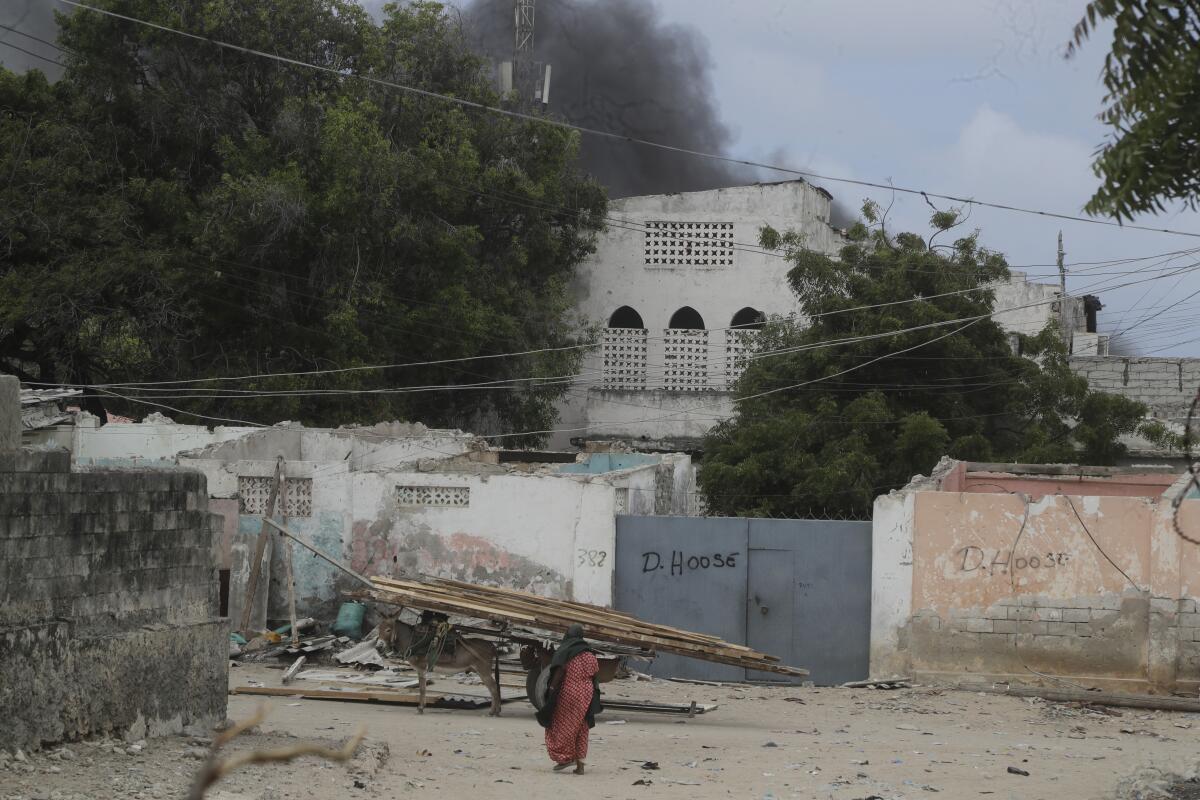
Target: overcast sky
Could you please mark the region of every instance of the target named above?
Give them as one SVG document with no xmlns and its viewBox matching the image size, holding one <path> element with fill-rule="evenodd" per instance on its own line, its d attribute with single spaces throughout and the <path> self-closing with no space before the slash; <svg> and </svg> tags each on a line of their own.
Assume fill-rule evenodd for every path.
<svg viewBox="0 0 1200 800">
<path fill-rule="evenodd" d="M 1100 66 L 1110 41 L 1107 31 L 1093 39 L 1073 61 L 1063 60 L 1063 47 L 1086 4 L 1084 0 L 657 0 L 665 18 L 695 26 L 707 37 L 715 67 L 713 78 L 722 118 L 736 132 L 732 153 L 831 175 L 877 181 L 1020 206 L 1077 214 L 1098 183 L 1090 169 L 1091 153 L 1106 133 L 1095 117 L 1101 106 Z M 1105 304 L 1101 327 L 1124 327 L 1163 310 L 1124 336 L 1141 353 L 1200 355 L 1200 325 L 1188 326 L 1200 305 L 1200 295 L 1168 311 L 1165 307 L 1200 289 L 1200 270 L 1106 292 L 1103 287 L 1140 280 L 1194 263 L 1198 257 L 1186 256 L 1168 264 L 1158 260 L 1118 266 L 1075 265 L 1068 290 L 1098 293 Z M 975 207 L 970 224 L 980 228 L 982 242 L 1007 254 L 1012 265 L 1053 265 L 1058 231 L 1062 227 L 1068 263 L 1140 257 L 1199 247 L 1200 239 L 1051 220 Z M 924 232 L 930 210 L 920 198 L 897 195 L 893 214 L 899 226 Z M 1200 214 L 1184 212 L 1137 221 L 1200 233 Z M 831 193 L 857 207 L 867 192 L 859 187 L 827 182 Z M 1053 281 L 1054 267 L 1036 266 L 1027 271 Z M 870 196 L 887 206 L 891 193 L 870 191 Z"/>
<path fill-rule="evenodd" d="M 723 121 L 735 133 L 728 154 L 844 177 L 868 180 L 1077 215 L 1098 182 L 1090 171 L 1091 153 L 1106 133 L 1095 118 L 1103 97 L 1097 74 L 1110 41 L 1106 30 L 1091 40 L 1075 60 L 1063 60 L 1063 48 L 1086 0 L 646 0 L 656 5 L 664 22 L 693 27 L 709 44 L 715 100 Z M 1144 257 L 1200 247 L 1199 239 L 1054 220 L 975 207 L 969 225 L 981 228 L 983 244 L 1005 252 L 1011 263 L 1041 280 L 1054 281 L 1055 237 L 1063 229 L 1072 293 L 1096 293 L 1102 298 L 1101 329 L 1134 328 L 1122 339 L 1139 354 L 1200 356 L 1200 325 L 1192 326 L 1200 301 L 1200 269 L 1122 288 L 1109 288 L 1187 267 L 1198 259 L 1189 255 L 1114 265 L 1087 263 Z M 50 33 L 50 0 L 0 0 L 0 22 L 43 37 Z M 924 231 L 930 210 L 920 198 L 896 195 L 892 227 Z M 1181 212 L 1138 220 L 1144 223 L 1200 233 L 1200 214 Z M 859 206 L 867 190 L 830 181 L 824 186 L 849 206 Z M 0 45 L 0 59 L 14 69 L 46 64 Z M 0 39 L 47 56 L 54 52 L 32 40 L 0 29 Z M 887 191 L 868 192 L 884 206 L 893 200 Z"/>
</svg>

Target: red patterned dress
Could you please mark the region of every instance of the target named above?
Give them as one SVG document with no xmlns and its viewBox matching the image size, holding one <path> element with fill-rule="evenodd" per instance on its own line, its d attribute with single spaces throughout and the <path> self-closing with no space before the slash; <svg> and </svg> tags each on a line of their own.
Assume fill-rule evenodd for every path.
<svg viewBox="0 0 1200 800">
<path fill-rule="evenodd" d="M 588 750 L 589 730 L 585 717 L 593 697 L 593 677 L 598 671 L 598 661 L 591 652 L 583 652 L 571 659 L 565 666 L 565 672 L 550 727 L 546 729 L 545 742 L 550 758 L 559 765 L 584 760 Z"/>
</svg>

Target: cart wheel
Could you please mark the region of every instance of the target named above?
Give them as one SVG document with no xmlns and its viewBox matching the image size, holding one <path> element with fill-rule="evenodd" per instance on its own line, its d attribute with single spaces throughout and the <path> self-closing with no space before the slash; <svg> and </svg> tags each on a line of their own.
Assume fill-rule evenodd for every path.
<svg viewBox="0 0 1200 800">
<path fill-rule="evenodd" d="M 549 681 L 550 671 L 548 667 L 540 671 L 531 670 L 527 673 L 526 686 L 528 699 L 537 710 L 541 710 L 545 703 L 545 699 Z"/>
<path fill-rule="evenodd" d="M 527 672 L 526 683 L 527 698 L 537 710 L 541 710 L 541 704 L 536 694 L 537 681 L 540 674 L 537 669 L 532 669 Z"/>
</svg>

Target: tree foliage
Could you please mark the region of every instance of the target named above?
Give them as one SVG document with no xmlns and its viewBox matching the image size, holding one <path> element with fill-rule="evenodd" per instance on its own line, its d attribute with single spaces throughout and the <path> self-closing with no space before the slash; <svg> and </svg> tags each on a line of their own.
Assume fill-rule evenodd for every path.
<svg viewBox="0 0 1200 800">
<path fill-rule="evenodd" d="M 864 207 L 868 224 L 855 224 L 838 260 L 806 249 L 801 235 L 764 230 L 762 245 L 781 249 L 794 265 L 788 277 L 808 325 L 788 319 L 773 319 L 757 337 L 751 362 L 737 386 L 737 413 L 709 435 L 698 479 L 713 513 L 729 515 L 782 515 L 867 514 L 876 495 L 904 485 L 916 474 L 928 474 L 943 455 L 978 461 L 1111 464 L 1125 452 L 1117 437 L 1137 431 L 1162 439 L 1163 429 L 1142 425 L 1145 407 L 1131 400 L 1088 390 L 1086 380 L 1072 372 L 1056 327 L 1022 340 L 1022 355 L 1014 354 L 1008 337 L 994 320 L 994 286 L 1010 277 L 1003 256 L 979 246 L 975 234 L 938 245 L 937 235 L 956 226 L 956 215 L 935 215 L 936 232 L 928 242 L 913 233 L 888 237 L 876 206 Z"/>
<path fill-rule="evenodd" d="M 576 372 L 575 328 L 566 291 L 574 266 L 590 252 L 605 209 L 603 191 L 573 169 L 578 137 L 558 128 L 467 111 L 460 106 L 355 79 L 366 76 L 485 103 L 497 104 L 480 60 L 466 49 L 456 19 L 436 3 L 387 4 L 378 24 L 351 0 L 109 0 L 99 4 L 127 15 L 328 68 L 318 72 L 84 11 L 59 19 L 67 73 L 52 86 L 38 73 L 0 74 L 0 235 L 0 367 L 30 380 L 101 385 L 346 369 L 326 375 L 280 375 L 233 382 L 210 381 L 163 390 L 157 402 L 199 414 L 271 422 L 288 418 L 319 424 L 399 418 L 497 431 L 546 428 L 565 383 L 547 379 Z M 116 395 L 148 395 L 112 386 L 89 399 L 93 406 L 148 412 Z M 364 365 L 473 359 L 406 369 L 354 370 Z M 486 359 L 486 355 L 550 349 L 549 353 Z M 445 383 L 464 387 L 457 391 L 422 391 Z"/>
<path fill-rule="evenodd" d="M 1094 169 L 1102 184 L 1085 208 L 1091 213 L 1129 218 L 1140 212 L 1163 211 L 1167 201 L 1182 201 L 1194 210 L 1200 197 L 1200 0 L 1093 0 L 1075 29 L 1069 53 L 1073 53 L 1095 31 L 1102 20 L 1113 24 L 1112 47 L 1104 62 L 1102 77 L 1106 89 L 1105 106 L 1099 117 L 1111 130 L 1110 137 L 1097 150 Z"/>
</svg>

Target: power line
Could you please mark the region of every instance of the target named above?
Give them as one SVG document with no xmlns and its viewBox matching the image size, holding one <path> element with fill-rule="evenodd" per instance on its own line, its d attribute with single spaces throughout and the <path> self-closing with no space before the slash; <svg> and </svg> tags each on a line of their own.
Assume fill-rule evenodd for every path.
<svg viewBox="0 0 1200 800">
<path fill-rule="evenodd" d="M 367 75 L 352 73 L 214 39 L 72 0 L 57 0 L 68 5 L 228 49 L 292 65 L 329 73 L 343 79 L 347 77 L 476 110 L 575 131 L 599 137 L 691 156 L 794 175 L 813 180 L 841 183 L 896 192 L 958 203 L 1075 222 L 1199 238 L 1200 233 L 1130 224 L 990 202 L 914 188 L 819 174 L 814 172 L 716 154 L 643 139 L 489 105 L 484 103 L 446 95 Z"/>
<path fill-rule="evenodd" d="M 0 44 L 23 53 L 27 55 L 61 67 L 65 65 L 54 59 L 29 50 L 4 40 L 0 40 Z"/>
<path fill-rule="evenodd" d="M 0 27 L 18 35 L 22 36 L 50 47 L 64 54 L 69 52 L 53 42 L 37 37 L 11 26 L 0 23 Z"/>
<path fill-rule="evenodd" d="M 37 385 L 100 389 L 113 388 L 144 390 L 148 387 L 163 386 L 177 387 L 202 383 L 247 380 L 276 377 L 292 377 L 436 365 L 462 362 L 597 347 L 593 343 L 506 353 L 383 365 L 368 365 L 320 370 L 299 371 L 165 381 L 91 384 L 65 384 L 30 382 Z M 1052 303 L 1057 301 L 1053 298 L 1000 309 L 994 309 L 983 314 L 935 322 L 903 329 L 840 339 L 826 340 L 752 354 L 748 358 L 752 360 L 798 352 L 802 352 L 896 336 L 921 330 L 964 322 L 973 323 L 986 318 L 1018 310 Z M 1168 275 L 1151 277 L 1116 285 L 1108 288 L 1117 288 L 1166 278 L 1185 270 L 1195 269 L 1198 265 L 1192 264 Z M 509 382 L 519 380 L 542 380 L 536 376 L 526 379 L 518 378 L 504 379 Z"/>
</svg>

